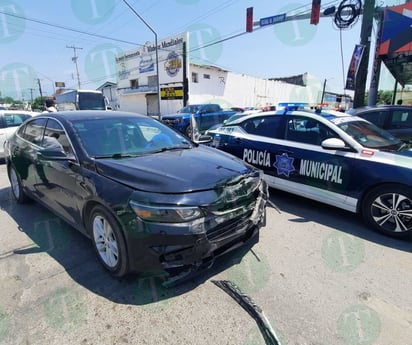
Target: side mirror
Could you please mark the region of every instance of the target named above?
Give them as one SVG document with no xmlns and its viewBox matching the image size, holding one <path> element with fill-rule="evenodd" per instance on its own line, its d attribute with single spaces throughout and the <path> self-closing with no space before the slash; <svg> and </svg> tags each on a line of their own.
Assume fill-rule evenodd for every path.
<svg viewBox="0 0 412 345">
<path fill-rule="evenodd" d="M 348 148 L 343 140 L 339 138 L 330 138 L 323 140 L 321 144 L 322 148 L 330 150 L 343 150 L 348 149 Z"/>
<path fill-rule="evenodd" d="M 37 155 L 39 159 L 43 160 L 54 161 L 62 161 L 75 160 L 75 156 L 72 154 L 66 154 L 65 152 L 58 148 L 45 148 L 38 151 Z"/>
</svg>

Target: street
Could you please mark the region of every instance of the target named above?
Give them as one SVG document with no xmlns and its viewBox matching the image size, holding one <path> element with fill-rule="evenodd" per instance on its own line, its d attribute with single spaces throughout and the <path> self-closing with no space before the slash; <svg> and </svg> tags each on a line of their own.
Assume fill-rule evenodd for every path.
<svg viewBox="0 0 412 345">
<path fill-rule="evenodd" d="M 220 258 L 210 271 L 184 284 L 164 289 L 159 278 L 130 276 L 121 280 L 113 278 L 101 267 L 88 239 L 34 202 L 18 206 L 12 198 L 5 165 L 0 164 L 0 218 L 1 230 L 0 253 L 0 344 L 52 345 L 57 344 L 99 345 L 112 344 L 173 344 L 256 345 L 265 344 L 256 321 L 230 296 L 214 284 L 211 280 L 231 280 L 260 306 L 276 332 L 282 345 L 412 345 L 412 294 L 410 290 L 412 279 L 412 242 L 383 236 L 366 227 L 360 218 L 351 213 L 316 202 L 271 189 L 271 205 L 267 209 L 267 225 L 261 231 L 259 243 L 246 253 L 240 250 Z"/>
</svg>

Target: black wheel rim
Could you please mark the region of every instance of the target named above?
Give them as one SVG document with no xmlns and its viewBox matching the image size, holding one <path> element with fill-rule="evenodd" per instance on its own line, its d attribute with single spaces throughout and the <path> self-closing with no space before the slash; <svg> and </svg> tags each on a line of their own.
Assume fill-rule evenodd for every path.
<svg viewBox="0 0 412 345">
<path fill-rule="evenodd" d="M 412 228 L 412 200 L 407 196 L 397 193 L 388 193 L 377 196 L 371 205 L 371 215 L 375 223 L 383 230 L 387 232 L 400 233 L 410 231 Z"/>
</svg>

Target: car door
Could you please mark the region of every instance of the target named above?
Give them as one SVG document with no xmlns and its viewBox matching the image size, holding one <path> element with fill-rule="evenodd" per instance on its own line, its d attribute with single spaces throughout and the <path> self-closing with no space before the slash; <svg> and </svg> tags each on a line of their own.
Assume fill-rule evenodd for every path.
<svg viewBox="0 0 412 345">
<path fill-rule="evenodd" d="M 50 159 L 38 155 L 36 159 L 37 175 L 38 180 L 36 190 L 42 197 L 43 202 L 56 213 L 63 217 L 69 222 L 75 224 L 81 221 L 80 212 L 83 201 L 87 194 L 81 183 L 82 179 L 81 168 L 76 158 L 72 145 L 64 128 L 59 122 L 54 119 L 48 119 L 45 126 L 43 138 L 39 146 L 43 149 L 51 148 L 58 149 L 73 159 L 56 160 Z"/>
<path fill-rule="evenodd" d="M 356 162 L 357 154 L 354 150 L 342 151 L 324 149 L 321 145 L 323 140 L 330 138 L 339 138 L 339 136 L 332 128 L 317 120 L 309 117 L 292 115 L 287 117 L 285 136 L 282 145 L 278 146 L 275 161 L 273 165 L 272 176 L 278 177 L 275 181 L 285 189 L 317 200 L 333 204 L 347 201 L 347 195 L 351 194 L 348 187 L 353 175 L 358 170 Z"/>
<path fill-rule="evenodd" d="M 37 194 L 38 171 L 38 166 L 36 165 L 37 159 L 37 153 L 40 148 L 40 144 L 42 139 L 45 125 L 47 120 L 44 118 L 35 118 L 19 128 L 17 134 L 10 144 L 11 161 L 21 179 L 23 184 L 30 194 L 32 194 L 38 198 L 42 196 Z"/>
<path fill-rule="evenodd" d="M 269 164 L 267 157 L 274 148 L 274 143 L 272 139 L 276 139 L 283 138 L 284 134 L 284 124 L 285 118 L 281 116 L 262 116 L 250 118 L 242 122 L 239 126 L 242 130 L 235 130 L 236 126 L 228 126 L 221 128 L 225 131 L 219 134 L 219 140 L 218 148 L 222 150 L 230 153 L 266 171 Z"/>
<path fill-rule="evenodd" d="M 202 108 L 201 114 L 199 116 L 200 120 L 198 126 L 199 124 L 199 129 L 202 133 L 208 129 L 214 125 L 214 124 L 219 123 L 218 115 L 216 111 L 219 109 L 212 105 L 207 105 Z"/>
</svg>

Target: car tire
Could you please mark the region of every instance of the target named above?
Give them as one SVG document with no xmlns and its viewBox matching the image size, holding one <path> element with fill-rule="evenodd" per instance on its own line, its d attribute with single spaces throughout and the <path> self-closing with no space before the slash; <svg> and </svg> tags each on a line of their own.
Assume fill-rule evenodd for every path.
<svg viewBox="0 0 412 345">
<path fill-rule="evenodd" d="M 362 205 L 362 214 L 365 221 L 381 233 L 391 236 L 391 237 L 402 238 L 412 237 L 412 190 L 410 187 L 398 185 L 384 185 L 374 189 L 367 194 Z"/>
<path fill-rule="evenodd" d="M 15 168 L 11 165 L 9 165 L 8 170 L 8 175 L 11 186 L 12 193 L 14 198 L 15 198 L 16 202 L 21 204 L 27 202 L 29 198 L 28 197 L 24 190 L 22 182 L 20 177 L 18 173 Z"/>
<path fill-rule="evenodd" d="M 118 223 L 112 214 L 103 207 L 99 205 L 93 208 L 90 214 L 89 221 L 89 229 L 94 247 L 99 259 L 102 264 L 113 276 L 122 277 L 128 273 L 128 259 L 127 250 L 123 234 Z"/>
<path fill-rule="evenodd" d="M 188 138 L 192 139 L 192 127 L 193 126 L 189 125 L 185 128 L 185 134 Z"/>
</svg>

